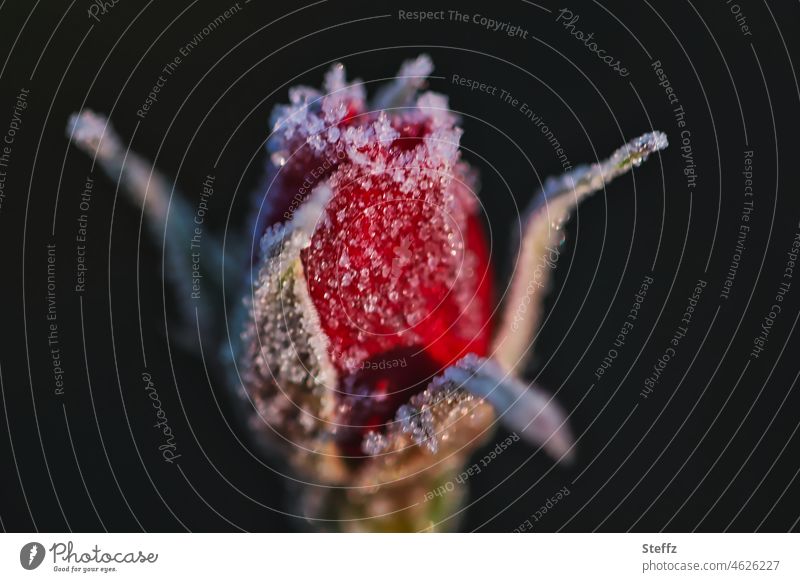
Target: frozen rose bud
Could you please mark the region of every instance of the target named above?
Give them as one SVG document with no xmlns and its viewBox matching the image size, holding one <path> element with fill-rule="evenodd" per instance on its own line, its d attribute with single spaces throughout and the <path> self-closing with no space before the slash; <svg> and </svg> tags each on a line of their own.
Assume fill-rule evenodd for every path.
<svg viewBox="0 0 800 582">
<path fill-rule="evenodd" d="M 655 131 L 625 145 L 606 160 L 547 181 L 528 213 L 509 292 L 498 318 L 493 318 L 493 273 L 475 189 L 477 177 L 458 151 L 461 132 L 444 96 L 420 92 L 433 66 L 428 56 L 405 63 L 396 79 L 382 88 L 369 105 L 362 84 L 347 82 L 341 64 L 328 71 L 322 92 L 305 86 L 289 90 L 290 104 L 277 107 L 272 120 L 266 185 L 255 199 L 256 211 L 248 234 L 255 239 L 243 301 L 231 321 L 217 321 L 217 332 L 234 331 L 222 358 L 256 439 L 289 463 L 295 473 L 300 511 L 319 529 L 378 531 L 451 529 L 466 488 L 453 486 L 471 453 L 488 439 L 499 420 L 519 436 L 562 462 L 574 458 L 574 445 L 567 415 L 550 394 L 516 376 L 533 346 L 551 270 L 555 267 L 564 221 L 581 200 L 667 145 L 665 136 Z M 184 252 L 191 215 L 184 202 L 171 196 L 174 188 L 139 156 L 129 153 L 103 117 L 86 112 L 72 118 L 67 134 L 125 186 L 132 199 L 143 208 L 157 240 L 166 240 L 174 268 L 167 271 L 178 289 L 189 264 Z M 232 260 L 222 260 L 221 246 L 210 250 L 211 276 L 230 281 Z M 528 293 L 531 279 L 545 262 L 548 266 L 535 293 Z M 204 314 L 221 313 L 206 306 Z"/>
<path fill-rule="evenodd" d="M 300 253 L 309 295 L 328 343 L 330 360 L 339 375 L 337 427 L 332 431 L 343 455 L 362 456 L 364 436 L 372 429 L 383 430 L 401 404 L 424 389 L 433 376 L 467 353 L 485 355 L 489 344 L 492 279 L 482 221 L 474 191 L 475 175 L 461 159 L 458 147 L 461 131 L 443 96 L 427 93 L 417 98 L 414 94 L 431 67 L 424 57 L 404 67 L 399 80 L 380 92 L 379 100 L 399 106 L 388 111 L 368 108 L 361 84 L 347 85 L 341 65 L 336 65 L 326 77 L 324 95 L 307 88 L 291 91 L 291 104 L 277 108 L 269 148 L 272 153 L 269 184 L 257 224 L 260 230 L 293 217 L 314 188 L 325 185 L 332 193 L 306 247 Z M 408 364 L 402 368 L 383 364 L 403 358 Z"/>
<path fill-rule="evenodd" d="M 311 295 L 332 348 L 332 358 L 338 369 L 349 373 L 359 369 L 365 361 L 396 349 L 417 347 L 441 367 L 470 352 L 485 353 L 488 346 L 491 284 L 486 243 L 474 191 L 474 177 L 467 165 L 459 160 L 458 144 L 461 132 L 443 97 L 427 93 L 407 107 L 386 111 L 366 109 L 362 86 L 346 84 L 340 64 L 327 75 L 324 96 L 307 89 L 292 91 L 292 105 L 277 108 L 273 136 L 269 144 L 276 167 L 265 197 L 262 228 L 289 218 L 316 185 L 325 181 L 334 193 L 303 257 Z"/>
</svg>

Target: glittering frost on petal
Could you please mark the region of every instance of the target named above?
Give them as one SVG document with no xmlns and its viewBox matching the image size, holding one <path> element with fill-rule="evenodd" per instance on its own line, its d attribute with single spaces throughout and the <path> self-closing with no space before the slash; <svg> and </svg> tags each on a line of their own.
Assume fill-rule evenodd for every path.
<svg viewBox="0 0 800 582">
<path fill-rule="evenodd" d="M 311 235 L 331 194 L 327 185 L 320 185 L 297 211 L 290 222 L 271 227 L 261 240 L 261 264 L 253 289 L 252 298 L 245 303 L 248 314 L 242 338 L 242 353 L 239 359 L 243 387 L 255 406 L 257 414 L 252 418 L 252 427 L 267 440 L 283 447 L 297 467 L 320 478 L 336 481 L 344 472 L 334 457 L 312 453 L 328 449 L 328 424 L 333 416 L 337 375 L 329 360 L 327 340 L 320 327 L 319 319 L 308 294 L 305 276 L 298 253 L 309 244 Z"/>
<path fill-rule="evenodd" d="M 510 293 L 504 308 L 502 322 L 495 338 L 492 353 L 505 370 L 522 369 L 541 319 L 543 301 L 550 283 L 554 260 L 547 255 L 558 254 L 558 248 L 563 238 L 563 228 L 575 207 L 585 198 L 603 187 L 608 182 L 642 163 L 651 154 L 668 146 L 666 134 L 659 132 L 651 132 L 631 141 L 614 152 L 611 157 L 602 162 L 580 167 L 560 177 L 547 179 L 542 191 L 534 198 L 528 211 L 520 248 L 519 260 L 512 280 Z"/>
<path fill-rule="evenodd" d="M 269 148 L 272 153 L 266 194 L 257 201 L 261 226 L 273 224 L 320 179 L 328 180 L 335 195 L 309 249 L 302 256 L 310 293 L 332 345 L 333 363 L 343 371 L 352 372 L 367 358 L 397 347 L 436 342 L 434 357 L 444 365 L 468 351 L 486 352 L 490 327 L 484 325 L 490 309 L 490 286 L 484 285 L 487 257 L 474 249 L 484 245 L 474 192 L 474 173 L 459 158 L 460 129 L 445 97 L 430 92 L 417 96 L 416 91 L 432 66 L 425 56 L 404 65 L 403 72 L 421 82 L 408 81 L 414 89 L 408 91 L 409 107 L 388 111 L 364 111 L 364 92 L 361 84 L 347 84 L 342 65 L 335 65 L 326 76 L 324 94 L 304 88 L 291 92 L 291 104 L 276 108 Z M 396 248 L 406 249 L 420 261 L 405 262 L 393 253 Z"/>
<path fill-rule="evenodd" d="M 365 482 L 378 483 L 382 481 L 406 477 L 445 458 L 460 462 L 490 434 L 495 415 L 489 403 L 484 401 L 483 395 L 472 394 L 464 383 L 455 380 L 449 376 L 455 368 L 462 369 L 468 376 L 483 360 L 476 357 L 461 361 L 433 379 L 425 390 L 412 396 L 406 404 L 400 406 L 393 421 L 386 428 L 379 451 L 371 454 L 378 455 L 367 463 L 361 473 Z M 373 433 L 367 433 L 362 446 L 365 450 L 373 448 L 376 439 Z"/>
<path fill-rule="evenodd" d="M 431 342 L 446 332 L 460 343 L 450 358 L 469 345 L 482 329 L 481 315 L 489 309 L 483 297 L 476 297 L 476 287 L 484 273 L 476 271 L 477 260 L 467 243 L 468 220 L 477 207 L 473 188 L 474 174 L 459 158 L 460 131 L 444 97 L 427 92 L 418 98 L 415 107 L 392 118 L 381 112 L 371 122 L 349 125 L 341 132 L 337 146 L 342 148 L 347 158 L 329 176 L 334 195 L 326 210 L 326 219 L 315 232 L 311 246 L 302 255 L 309 279 L 309 288 L 332 343 L 334 363 L 345 371 L 354 372 L 365 359 L 387 350 Z M 446 364 L 451 359 L 435 352 L 434 356 Z"/>
</svg>

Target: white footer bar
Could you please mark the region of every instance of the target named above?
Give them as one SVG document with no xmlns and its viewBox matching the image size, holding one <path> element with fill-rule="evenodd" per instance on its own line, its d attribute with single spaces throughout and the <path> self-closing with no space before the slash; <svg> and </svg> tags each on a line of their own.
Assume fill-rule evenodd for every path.
<svg viewBox="0 0 800 582">
<path fill-rule="evenodd" d="M 371 534 L 336 535 L 332 534 L 0 534 L 0 580 L 192 580 L 294 580 L 330 582 L 408 582 L 413 579 L 506 582 L 521 580 L 699 580 L 800 580 L 800 536 L 789 534 L 448 534 L 433 535 Z"/>
</svg>

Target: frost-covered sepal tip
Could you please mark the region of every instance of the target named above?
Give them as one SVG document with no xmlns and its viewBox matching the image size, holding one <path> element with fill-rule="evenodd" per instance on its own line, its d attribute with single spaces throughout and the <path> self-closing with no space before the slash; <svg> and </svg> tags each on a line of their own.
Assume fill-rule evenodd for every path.
<svg viewBox="0 0 800 582">
<path fill-rule="evenodd" d="M 500 325 L 493 342 L 492 354 L 505 370 L 524 370 L 526 362 L 531 353 L 542 315 L 543 303 L 549 290 L 553 272 L 558 262 L 564 237 L 563 227 L 579 203 L 617 177 L 640 165 L 651 155 L 667 147 L 669 141 L 663 132 L 655 131 L 641 136 L 620 147 L 606 161 L 580 166 L 562 176 L 546 179 L 544 186 L 534 198 L 525 214 L 525 219 L 509 293 L 504 306 Z"/>
<path fill-rule="evenodd" d="M 567 420 L 567 416 L 553 396 L 549 395 L 535 384 L 524 383 L 513 374 L 505 370 L 495 361 L 470 355 L 445 371 L 444 379 L 476 396 L 482 398 L 491 404 L 502 423 L 511 431 L 518 433 L 530 444 L 541 447 L 555 459 L 564 462 L 572 462 L 574 455 L 574 441 Z"/>
</svg>

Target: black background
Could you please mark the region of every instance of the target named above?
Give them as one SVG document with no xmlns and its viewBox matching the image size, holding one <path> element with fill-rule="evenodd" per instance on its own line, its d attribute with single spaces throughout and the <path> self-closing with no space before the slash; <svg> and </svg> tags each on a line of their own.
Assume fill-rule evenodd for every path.
<svg viewBox="0 0 800 582">
<path fill-rule="evenodd" d="M 218 229 L 243 227 L 250 192 L 261 178 L 271 110 L 294 84 L 318 86 L 330 63 L 340 61 L 369 87 L 394 74 L 402 61 L 425 51 L 437 65 L 430 87 L 449 96 L 452 109 L 463 114 L 465 157 L 482 170 L 482 189 L 500 290 L 508 279 L 510 237 L 519 228 L 518 214 L 545 176 L 561 173 L 561 165 L 543 134 L 513 106 L 449 82 L 453 73 L 505 88 L 545 118 L 573 164 L 601 159 L 630 138 L 656 127 L 668 133 L 672 147 L 583 204 L 572 219 L 530 375 L 556 393 L 579 439 L 577 464 L 566 469 L 519 443 L 470 481 L 470 504 L 461 518 L 461 530 L 511 531 L 566 485 L 571 493 L 533 526 L 536 531 L 737 531 L 797 529 L 800 457 L 797 323 L 800 281 L 795 279 L 760 359 L 747 357 L 777 291 L 798 224 L 798 83 L 795 69 L 800 8 L 792 2 L 739 1 L 753 36 L 744 36 L 725 1 L 571 2 L 578 25 L 631 71 L 622 79 L 555 21 L 561 5 L 518 1 L 468 4 L 392 3 L 329 0 L 288 14 L 304 5 L 253 0 L 185 57 L 143 122 L 135 116 L 163 67 L 193 36 L 233 2 L 121 1 L 97 22 L 87 17 L 88 1 L 0 3 L 0 130 L 5 130 L 20 88 L 30 88 L 29 107 L 14 145 L 0 220 L 2 267 L 0 465 L 0 518 L 6 531 L 137 531 L 298 530 L 304 525 L 290 514 L 282 466 L 258 458 L 234 420 L 220 377 L 177 341 L 169 322 L 177 300 L 162 284 L 160 250 L 140 232 L 140 213 L 96 171 L 89 223 L 88 286 L 81 296 L 72 291 L 77 204 L 92 162 L 68 144 L 64 132 L 68 115 L 84 106 L 109 114 L 120 135 L 172 177 L 192 201 L 219 156 L 209 224 Z M 55 396 L 46 336 L 46 248 L 54 240 L 58 246 L 58 321 L 67 383 L 64 396 Z M 754 150 L 755 207 L 745 250 L 729 300 L 718 297 L 734 250 L 742 203 L 744 150 Z M 687 336 L 650 399 L 638 396 L 646 376 L 669 343 L 697 279 L 709 281 Z M 528 39 L 512 38 L 472 23 L 399 21 L 396 12 L 440 7 L 512 22 L 529 30 Z M 179 467 L 161 461 L 152 410 L 140 380 L 145 368 L 152 374 L 182 453 Z M 684 108 L 698 175 L 696 189 L 687 189 L 679 128 L 650 63 L 660 60 Z M 634 331 L 609 372 L 597 382 L 593 373 L 609 350 L 645 274 L 655 278 Z M 215 358 L 217 345 L 203 345 L 208 361 Z"/>
</svg>

